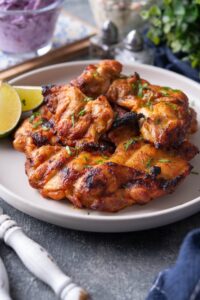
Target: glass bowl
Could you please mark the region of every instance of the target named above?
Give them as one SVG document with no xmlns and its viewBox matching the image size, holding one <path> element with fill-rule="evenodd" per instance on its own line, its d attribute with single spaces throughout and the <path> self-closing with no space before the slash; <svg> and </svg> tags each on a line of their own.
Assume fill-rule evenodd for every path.
<svg viewBox="0 0 200 300">
<path fill-rule="evenodd" d="M 52 39 L 55 27 L 63 2 L 63 0 L 52 0 L 50 4 L 44 7 L 37 9 L 30 9 L 20 10 L 16 9 L 10 10 L 0 9 L 0 50 L 8 53 L 15 54 L 19 54 L 36 53 L 39 55 L 43 55 L 51 49 L 52 43 Z"/>
</svg>

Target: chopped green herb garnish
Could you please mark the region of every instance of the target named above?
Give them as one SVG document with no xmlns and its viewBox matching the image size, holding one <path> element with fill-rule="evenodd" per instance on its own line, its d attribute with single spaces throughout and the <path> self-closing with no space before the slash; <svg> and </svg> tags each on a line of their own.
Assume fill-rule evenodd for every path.
<svg viewBox="0 0 200 300">
<path fill-rule="evenodd" d="M 90 159 L 86 156 L 82 157 L 84 158 L 87 163 L 89 160 Z"/>
<path fill-rule="evenodd" d="M 149 158 L 147 162 L 146 163 L 146 168 L 150 168 L 152 164 L 153 160 L 153 158 Z"/>
<path fill-rule="evenodd" d="M 29 123 L 32 123 L 35 118 L 34 114 L 33 116 L 32 114 L 29 118 Z"/>
<path fill-rule="evenodd" d="M 158 162 L 163 163 L 168 163 L 172 161 L 168 159 L 167 159 L 159 159 Z"/>
<path fill-rule="evenodd" d="M 101 154 L 102 158 L 106 160 L 110 158 L 109 157 L 103 154 L 102 155 Z"/>
<path fill-rule="evenodd" d="M 142 140 L 142 138 L 140 137 L 134 137 L 130 139 L 125 143 L 124 142 L 124 147 L 126 151 L 127 151 L 130 146 L 131 145 L 137 142 L 138 141 Z"/>
<path fill-rule="evenodd" d="M 148 83 L 143 83 L 142 87 L 143 85 L 143 89 L 149 88 L 148 87 Z"/>
<path fill-rule="evenodd" d="M 71 157 L 72 153 L 72 152 L 69 146 L 66 146 L 65 148 L 67 152 Z"/>
<path fill-rule="evenodd" d="M 165 104 L 172 108 L 173 110 L 177 110 L 177 105 L 173 103 L 169 102 L 165 102 Z"/>
<path fill-rule="evenodd" d="M 24 106 L 26 106 L 26 101 L 27 100 L 23 99 L 21 101 Z"/>
<path fill-rule="evenodd" d="M 166 86 L 167 87 L 163 87 L 161 88 L 167 91 L 171 90 L 171 88 Z"/>
<path fill-rule="evenodd" d="M 96 71 L 94 72 L 93 73 L 93 77 L 98 77 L 99 75 L 100 74 Z"/>
<path fill-rule="evenodd" d="M 137 96 L 141 98 L 142 98 L 143 94 L 143 90 L 148 88 L 148 84 L 147 83 L 143 83 L 143 85 L 140 81 L 138 84 L 138 92 Z"/>
<path fill-rule="evenodd" d="M 74 112 L 71 116 L 71 120 L 73 128 L 75 125 L 75 119 Z"/>
<path fill-rule="evenodd" d="M 144 107 L 146 107 L 150 109 L 151 111 L 153 108 L 153 104 L 151 100 L 148 100 L 144 105 Z"/>
<path fill-rule="evenodd" d="M 177 92 L 181 92 L 181 91 L 177 89 L 173 89 L 169 87 L 163 87 L 161 88 L 167 91 Z M 160 92 L 163 93 L 163 91 Z"/>
<path fill-rule="evenodd" d="M 131 87 L 133 90 L 134 92 L 136 89 L 136 84 L 135 83 L 131 83 Z"/>
<path fill-rule="evenodd" d="M 40 120 L 36 122 L 32 125 L 34 129 L 38 128 L 42 123 L 43 125 L 43 121 L 41 118 Z"/>
<path fill-rule="evenodd" d="M 106 161 L 100 159 L 94 162 L 98 164 L 102 164 Z"/>
<path fill-rule="evenodd" d="M 88 102 L 94 100 L 92 97 L 85 97 L 83 100 L 84 102 Z"/>
<path fill-rule="evenodd" d="M 181 91 L 177 89 L 174 89 L 171 91 L 180 93 Z"/>
<path fill-rule="evenodd" d="M 29 118 L 29 122 L 32 123 L 36 117 L 40 115 L 40 112 L 36 112 L 32 114 Z"/>
<path fill-rule="evenodd" d="M 85 165 L 84 168 L 92 168 L 92 166 L 90 165 Z"/>
<path fill-rule="evenodd" d="M 83 108 L 78 114 L 78 116 L 84 116 L 86 112 L 85 108 L 84 110 Z"/>
<path fill-rule="evenodd" d="M 169 93 L 165 90 L 161 90 L 161 94 L 164 96 L 169 96 Z"/>
<path fill-rule="evenodd" d="M 35 112 L 31 115 L 34 115 L 36 117 L 41 115 L 41 113 L 39 112 Z"/>
<path fill-rule="evenodd" d="M 77 156 L 78 154 L 78 152 L 81 148 L 79 146 L 75 146 L 75 147 L 70 146 L 70 150 L 73 150 L 75 155 Z"/>
<path fill-rule="evenodd" d="M 129 147 L 134 141 L 135 140 L 132 139 L 128 140 L 125 144 L 124 142 L 124 147 L 126 151 L 127 151 Z"/>
<path fill-rule="evenodd" d="M 137 96 L 141 98 L 143 95 L 143 86 L 140 82 L 138 85 L 138 92 Z"/>
<path fill-rule="evenodd" d="M 42 125 L 42 129 L 45 131 L 49 131 L 50 129 L 50 128 L 44 125 Z"/>
<path fill-rule="evenodd" d="M 199 172 L 193 171 L 191 171 L 191 174 L 195 175 L 199 175 Z"/>
<path fill-rule="evenodd" d="M 82 148 L 80 146 L 75 146 L 75 147 L 73 147 L 74 150 L 75 150 L 75 155 L 77 156 L 79 152 L 79 150 Z M 71 148 L 72 148 L 72 147 Z"/>
</svg>

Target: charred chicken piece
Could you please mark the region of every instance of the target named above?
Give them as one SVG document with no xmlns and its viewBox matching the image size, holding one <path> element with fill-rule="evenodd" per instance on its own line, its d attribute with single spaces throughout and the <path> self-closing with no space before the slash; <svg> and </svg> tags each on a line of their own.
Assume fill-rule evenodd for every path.
<svg viewBox="0 0 200 300">
<path fill-rule="evenodd" d="M 173 192 L 177 185 L 189 174 L 192 167 L 188 162 L 187 159 L 195 156 L 198 151 L 195 146 L 190 145 L 190 153 L 193 154 L 189 157 L 186 152 L 185 156 L 180 156 L 177 151 L 172 151 L 168 152 L 163 150 L 158 150 L 152 145 L 140 140 L 140 136 L 130 139 L 119 144 L 114 154 L 110 157 L 108 161 L 99 166 L 95 166 L 89 170 L 79 178 L 75 184 L 74 195 L 75 199 L 84 206 L 94 209 L 112 212 L 120 210 L 133 204 L 144 204 L 156 198 Z"/>
<path fill-rule="evenodd" d="M 32 143 L 39 147 L 46 144 L 55 145 L 62 145 L 79 146 L 86 143 L 97 143 L 101 135 L 105 133 L 112 125 L 114 118 L 113 111 L 105 96 L 100 96 L 95 100 L 88 99 L 78 88 L 67 85 L 61 86 L 46 88 L 45 93 L 45 104 L 38 112 L 34 113 L 31 117 L 24 121 L 20 128 L 16 131 L 14 143 L 15 150 L 25 151 L 26 142 L 28 137 L 32 137 Z"/>
<path fill-rule="evenodd" d="M 111 212 L 117 211 L 135 203 L 141 204 L 146 203 L 153 199 L 172 192 L 178 184 L 190 173 L 191 167 L 187 160 L 192 158 L 198 151 L 195 146 L 188 144 L 185 148 L 181 147 L 182 153 L 178 150 L 168 151 L 157 149 L 152 145 L 146 142 L 139 136 L 130 137 L 132 133 L 131 130 L 128 135 L 116 138 L 117 133 L 113 139 L 118 145 L 114 154 L 107 153 L 99 151 L 89 152 L 70 147 L 48 146 L 48 145 L 33 149 L 27 154 L 26 171 L 31 185 L 35 188 L 39 189 L 42 196 L 58 200 L 67 198 L 77 207 L 84 207 Z"/>
<path fill-rule="evenodd" d="M 95 65 L 91 65 L 87 66 L 83 73 L 76 79 L 71 81 L 72 85 L 77 87 L 85 94 L 90 97 L 96 98 L 97 97 L 106 93 L 109 87 L 113 80 L 119 77 L 122 69 L 122 65 L 117 61 L 113 60 L 105 60 L 98 63 L 100 64 Z"/>
<path fill-rule="evenodd" d="M 140 130 L 144 139 L 152 143 L 157 147 L 173 147 L 181 144 L 184 140 L 189 132 L 194 132 L 196 129 L 195 113 L 189 108 L 187 96 L 183 92 L 166 87 L 152 85 L 145 80 L 140 78 L 137 73 L 133 76 L 115 80 L 111 85 L 106 95 L 107 95 L 108 100 L 134 112 L 144 116 L 140 121 Z"/>
<path fill-rule="evenodd" d="M 30 138 L 34 144 L 38 147 L 48 144 L 55 144 L 59 141 L 55 134 L 55 125 L 53 120 L 52 119 L 52 115 L 45 105 L 38 110 L 38 111 L 33 113 L 29 118 L 25 119 L 15 133 L 14 138 L 13 144 L 14 148 L 18 151 L 25 152 L 25 150 L 28 140 L 30 144 Z"/>
<path fill-rule="evenodd" d="M 114 114 L 114 120 L 112 125 L 109 131 L 108 131 L 103 135 L 101 136 L 100 141 L 103 142 L 107 142 L 116 146 L 116 141 L 112 140 L 112 136 L 114 135 L 118 137 L 125 136 L 123 137 L 136 135 L 140 135 L 138 123 L 140 119 L 142 116 L 131 111 L 129 111 L 115 104 L 112 107 Z"/>
<path fill-rule="evenodd" d="M 41 194 L 45 197 L 48 197 L 57 200 L 67 198 L 74 203 L 74 205 L 79 207 L 82 205 L 77 201 L 75 200 L 74 193 L 74 185 L 80 176 L 87 172 L 88 169 L 95 165 L 99 165 L 109 158 L 109 152 L 103 149 L 100 151 L 89 152 L 77 149 L 77 148 L 66 146 L 67 147 L 45 145 L 39 148 L 36 147 L 29 152 L 26 153 L 27 157 L 26 166 L 26 172 L 28 176 L 31 186 L 40 190 Z"/>
<path fill-rule="evenodd" d="M 95 100 L 91 100 L 82 93 L 77 87 L 68 86 L 64 87 L 65 91 L 60 92 L 64 94 L 60 98 L 54 113 L 54 118 L 55 126 L 59 140 L 65 145 L 75 146 L 86 142 L 98 142 L 100 136 L 108 130 L 111 126 L 113 122 L 114 116 L 113 111 L 110 105 L 105 96 L 100 96 Z"/>
</svg>

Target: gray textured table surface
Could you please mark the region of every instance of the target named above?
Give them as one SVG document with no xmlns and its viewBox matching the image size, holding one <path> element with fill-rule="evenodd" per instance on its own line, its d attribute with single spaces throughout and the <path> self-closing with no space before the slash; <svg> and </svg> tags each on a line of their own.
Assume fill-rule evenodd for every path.
<svg viewBox="0 0 200 300">
<path fill-rule="evenodd" d="M 4 201 L 0 200 L 0 204 L 6 213 L 10 215 L 22 226 L 24 230 L 29 236 L 42 244 L 56 259 L 58 263 L 66 273 L 73 277 L 73 279 L 87 289 L 90 293 L 93 300 L 144 300 L 147 293 L 156 274 L 161 270 L 171 265 L 175 261 L 178 251 L 180 245 L 184 236 L 192 229 L 200 226 L 200 213 L 194 216 L 180 222 L 161 228 L 142 232 L 118 234 L 100 234 L 80 232 L 60 228 L 37 220 L 23 214 L 7 205 Z M 11 249 L 7 248 L 1 241 L 0 251 L 0 255 L 3 259 L 8 270 L 10 282 L 11 293 L 14 300 L 52 300 L 56 299 L 51 290 L 42 283 L 34 278 L 24 267 Z M 79 0 L 67 1 L 66 6 L 73 12 L 87 20 L 93 20 L 88 9 L 87 1 Z"/>
</svg>

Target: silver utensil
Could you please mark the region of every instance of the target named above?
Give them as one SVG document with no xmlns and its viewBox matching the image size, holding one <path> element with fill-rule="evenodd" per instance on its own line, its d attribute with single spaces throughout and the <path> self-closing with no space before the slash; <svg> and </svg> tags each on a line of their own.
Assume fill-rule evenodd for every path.
<svg viewBox="0 0 200 300">
<path fill-rule="evenodd" d="M 0 299 L 3 300 L 12 300 L 10 296 L 9 289 L 9 282 L 7 272 L 3 262 L 1 258 L 0 259 Z"/>
<path fill-rule="evenodd" d="M 59 298 L 63 300 L 88 300 L 88 295 L 84 289 L 80 287 L 73 283 L 71 278 L 67 276 L 61 271 L 57 265 L 54 260 L 44 248 L 26 236 L 22 230 L 15 221 L 11 219 L 8 215 L 3 214 L 2 208 L 0 206 L 0 239 L 3 239 L 5 243 L 13 249 L 17 254 L 23 263 L 31 273 L 51 287 L 52 289 Z M 0 265 L 1 271 L 2 280 L 7 281 L 6 272 L 3 268 L 3 265 Z M 11 300 L 9 297 L 9 293 L 7 293 L 7 299 L 4 300 Z M 6 293 L 9 289 L 4 289 Z"/>
</svg>

